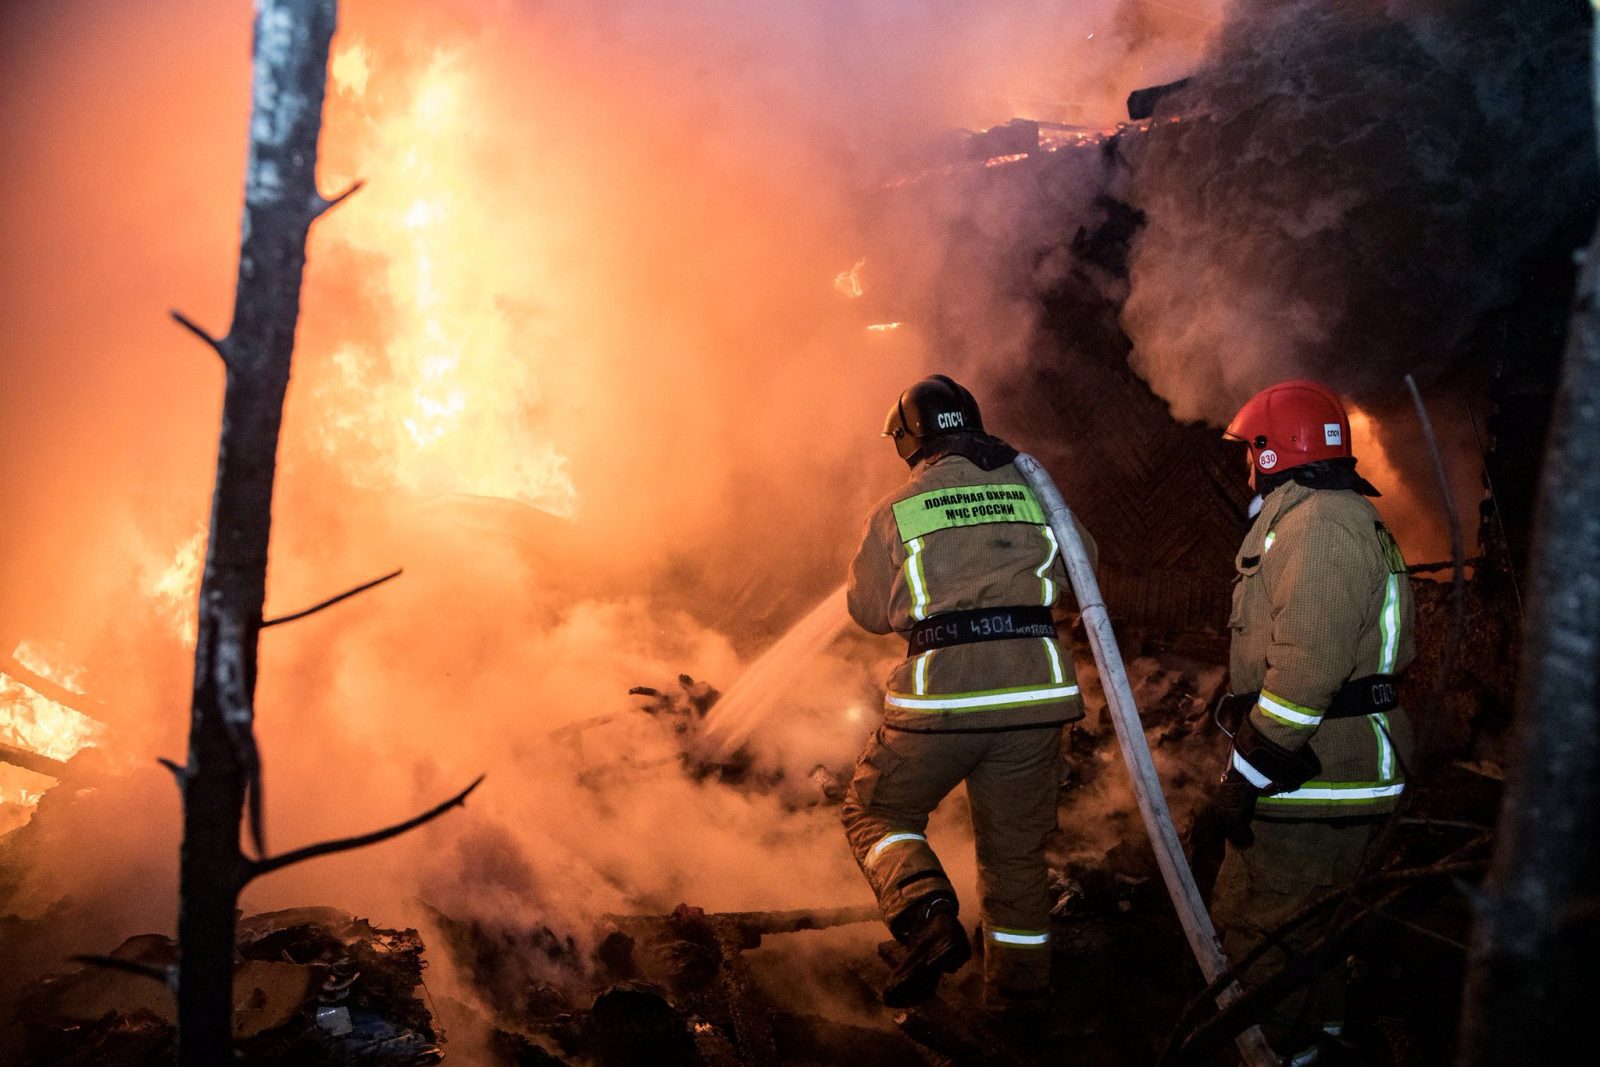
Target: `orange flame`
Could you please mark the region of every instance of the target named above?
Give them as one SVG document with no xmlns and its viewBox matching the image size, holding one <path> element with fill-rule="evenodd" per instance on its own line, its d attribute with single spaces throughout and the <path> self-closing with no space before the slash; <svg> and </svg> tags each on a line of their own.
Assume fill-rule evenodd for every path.
<svg viewBox="0 0 1600 1067">
<path fill-rule="evenodd" d="M 104 734 L 105 726 L 90 717 L 40 694 L 22 682 L 0 672 L 0 741 L 53 759 L 66 760 L 97 741 Z M 73 692 L 79 692 L 80 669 L 62 670 L 47 659 L 40 648 L 24 640 L 14 651 L 13 658 L 26 669 Z"/>
<path fill-rule="evenodd" d="M 180 545 L 169 562 L 157 565 L 147 579 L 147 591 L 154 598 L 158 614 L 172 624 L 181 641 L 187 646 L 193 646 L 197 638 L 197 604 L 206 543 L 206 527 L 200 526 L 192 537 Z"/>
<path fill-rule="evenodd" d="M 1025 152 L 989 157 L 984 162 L 984 166 L 991 168 L 1003 166 L 1028 159 L 1030 154 Z"/>
<path fill-rule="evenodd" d="M 563 454 L 540 434 L 530 415 L 541 394 L 536 354 L 519 350 L 514 324 L 486 271 L 473 269 L 496 244 L 496 221 L 474 195 L 474 84 L 470 69 L 449 53 L 437 53 L 409 86 L 390 86 L 366 98 L 367 88 L 383 75 L 364 46 L 357 42 L 338 51 L 332 62 L 337 105 L 360 111 L 360 172 L 383 176 L 334 217 L 330 235 L 378 266 L 378 296 L 389 304 L 382 328 L 339 343 L 331 358 L 335 374 L 316 383 L 320 409 L 339 413 L 317 429 L 320 446 L 358 487 L 398 487 L 425 494 L 458 493 L 508 498 L 566 518 L 575 515 L 578 497 Z"/>
<path fill-rule="evenodd" d="M 1431 486 L 1419 487 L 1407 483 L 1385 448 L 1378 422 L 1368 413 L 1346 402 L 1351 429 L 1351 446 L 1359 461 L 1361 473 L 1384 494 L 1373 501 L 1384 523 L 1395 537 L 1410 563 L 1430 562 L 1449 558 L 1450 541 L 1436 493 L 1430 492 Z"/>
<path fill-rule="evenodd" d="M 861 280 L 861 273 L 866 263 L 865 258 L 859 260 L 850 268 L 837 274 L 833 283 L 836 291 L 852 300 L 864 296 L 864 291 Z"/>
</svg>

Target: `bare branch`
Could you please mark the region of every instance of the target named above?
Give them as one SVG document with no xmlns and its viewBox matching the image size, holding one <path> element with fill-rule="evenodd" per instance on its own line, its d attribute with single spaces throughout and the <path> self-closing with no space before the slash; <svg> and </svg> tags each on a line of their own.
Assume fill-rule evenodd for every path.
<svg viewBox="0 0 1600 1067">
<path fill-rule="evenodd" d="M 157 762 L 172 773 L 180 789 L 184 786 L 187 776 L 187 768 L 175 761 L 159 756 Z"/>
<path fill-rule="evenodd" d="M 1432 930 L 1388 911 L 1376 905 L 1368 906 L 1367 913 L 1378 918 L 1394 923 L 1415 933 L 1454 948 L 1464 953 L 1468 950 L 1468 945 L 1437 931 Z"/>
<path fill-rule="evenodd" d="M 1445 881 L 1467 896 L 1471 889 L 1457 876 L 1481 874 L 1486 861 L 1463 859 L 1490 839 L 1486 836 L 1465 843 L 1432 865 L 1366 875 L 1309 903 L 1266 934 L 1258 944 L 1239 959 L 1230 961 L 1231 966 L 1191 999 L 1181 1015 L 1161 1062 L 1171 1062 L 1170 1058 L 1225 1017 L 1230 1019 L 1257 1002 L 1273 1004 L 1288 990 L 1302 983 L 1304 975 L 1279 983 L 1288 968 L 1274 978 L 1252 989 L 1220 1012 L 1215 1010 L 1215 997 L 1227 985 L 1239 979 L 1292 932 L 1333 911 L 1318 946 L 1330 944 L 1371 909 L 1383 906 L 1419 883 Z M 1301 967 L 1321 951 L 1317 946 L 1297 955 L 1290 964 Z M 1376 902 L 1360 900 L 1357 893 L 1368 889 L 1386 891 Z M 1353 904 L 1355 914 L 1346 916 L 1346 902 Z M 1210 1013 L 1210 1022 L 1198 1023 L 1204 1013 Z M 1282 992 L 1263 992 L 1269 985 Z M 1243 1023 L 1228 1035 L 1244 1028 L 1249 1023 Z"/>
<path fill-rule="evenodd" d="M 338 594 L 303 610 L 287 615 L 266 620 L 261 623 L 262 629 L 294 621 L 306 617 L 391 580 L 403 574 L 402 568 Z"/>
<path fill-rule="evenodd" d="M 463 806 L 466 799 L 485 779 L 486 775 L 481 775 L 464 790 L 432 809 L 408 820 L 368 834 L 324 842 L 279 855 L 247 863 L 240 882 L 240 888 L 257 878 L 296 863 L 322 856 L 356 849 L 380 842 L 407 832 L 437 818 L 455 806 Z"/>
<path fill-rule="evenodd" d="M 227 356 L 222 340 L 215 337 L 188 317 L 176 310 L 170 310 L 169 314 L 176 322 L 206 343 L 211 348 L 226 362 Z"/>
<path fill-rule="evenodd" d="M 68 957 L 71 961 L 137 975 L 155 980 L 170 987 L 173 985 L 174 970 L 170 967 L 163 967 L 138 961 L 102 955 L 75 955 Z"/>
<path fill-rule="evenodd" d="M 333 209 L 364 187 L 364 179 L 356 180 L 342 192 L 330 199 L 324 198 L 319 195 L 314 198 L 313 205 L 313 218 L 319 218 Z"/>
<path fill-rule="evenodd" d="M 1229 1005 L 1198 1026 L 1187 1028 L 1199 1008 L 1206 1004 L 1205 993 L 1191 1001 L 1158 1064 L 1196 1063 L 1248 1026 L 1257 1022 L 1291 991 L 1312 981 L 1333 949 L 1342 948 L 1368 913 L 1412 927 L 1413 925 L 1383 910 L 1421 883 L 1440 880 L 1469 867 L 1483 870 L 1483 862 L 1459 863 L 1441 862 L 1428 867 L 1377 875 L 1364 880 L 1366 887 L 1384 886 L 1387 891 L 1375 901 L 1355 900 L 1353 889 L 1337 890 L 1306 908 L 1267 936 L 1274 943 L 1289 925 L 1299 925 L 1306 917 L 1328 909 L 1324 906 L 1346 900 L 1354 901 L 1354 910 L 1346 917 L 1342 908 L 1335 907 L 1327 929 L 1306 950 L 1290 954 L 1288 961 Z M 1236 977 L 1261 958 L 1269 944 L 1264 942 L 1217 980 L 1214 985 Z M 1431 931 L 1420 930 L 1430 936 L 1442 937 Z"/>
</svg>

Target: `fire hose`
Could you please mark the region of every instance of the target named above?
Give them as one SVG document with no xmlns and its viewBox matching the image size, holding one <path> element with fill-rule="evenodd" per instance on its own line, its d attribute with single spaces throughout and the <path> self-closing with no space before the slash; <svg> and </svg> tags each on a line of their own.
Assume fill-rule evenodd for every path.
<svg viewBox="0 0 1600 1067">
<path fill-rule="evenodd" d="M 1112 627 L 1094 572 L 1070 511 L 1046 469 L 1032 456 L 1021 452 L 1015 462 L 1043 506 L 1062 553 L 1099 672 L 1119 746 L 1158 865 L 1186 937 L 1207 983 L 1213 982 L 1230 968 L 1187 862 L 1158 777 Z M 1275 1067 L 1280 1061 L 1256 1026 L 1252 1026 L 1235 1037 L 1240 1057 L 1250 1067 Z M 1232 982 L 1217 995 L 1218 1006 L 1225 1008 L 1244 994 L 1238 983 Z"/>
</svg>

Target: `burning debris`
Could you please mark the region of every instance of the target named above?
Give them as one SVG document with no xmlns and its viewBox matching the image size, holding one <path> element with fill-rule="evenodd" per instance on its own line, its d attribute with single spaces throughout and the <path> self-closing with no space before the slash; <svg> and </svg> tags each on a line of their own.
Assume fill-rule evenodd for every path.
<svg viewBox="0 0 1600 1067">
<path fill-rule="evenodd" d="M 64 672 L 53 668 L 42 651 L 25 641 L 0 666 L 0 835 L 23 823 L 48 787 L 66 776 L 67 761 L 102 739 L 107 726 L 77 708 L 97 703 L 85 695 L 78 683 L 78 671 Z"/>
<path fill-rule="evenodd" d="M 302 908 L 247 917 L 239 923 L 233 998 L 233 1032 L 240 1055 L 249 1063 L 310 1065 L 362 1063 L 403 1067 L 440 1062 L 443 1054 L 429 1011 L 417 993 L 422 984 L 424 946 L 416 930 L 386 930 L 332 908 Z M 17 1017 L 22 1034 L 14 1052 L 18 1065 L 73 1064 L 153 1064 L 170 1062 L 176 1046 L 176 1000 L 171 990 L 142 971 L 171 969 L 179 952 L 173 939 L 151 934 L 128 938 L 104 961 L 36 980 L 22 990 Z"/>
</svg>

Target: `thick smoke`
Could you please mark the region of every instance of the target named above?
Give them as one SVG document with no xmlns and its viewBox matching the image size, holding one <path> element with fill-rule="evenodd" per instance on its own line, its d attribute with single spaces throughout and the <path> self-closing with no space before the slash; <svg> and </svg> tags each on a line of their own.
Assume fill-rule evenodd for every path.
<svg viewBox="0 0 1600 1067">
<path fill-rule="evenodd" d="M 1362 401 L 1394 397 L 1407 370 L 1426 382 L 1447 381 L 1483 349 L 1483 318 L 1520 296 L 1531 258 L 1583 241 L 1582 217 L 1594 190 L 1583 5 L 1575 3 L 1472 3 L 1240 0 L 1191 85 L 1163 104 L 1158 125 L 1133 158 L 1130 198 L 1149 218 L 1134 247 L 1124 324 L 1135 345 L 1133 364 L 1180 418 L 1224 422 L 1257 388 L 1293 376 L 1319 378 Z"/>
<path fill-rule="evenodd" d="M 324 188 L 369 182 L 313 232 L 280 464 L 267 613 L 284 613 L 400 564 L 401 580 L 263 639 L 258 709 L 269 843 L 283 849 L 398 819 L 489 773 L 467 810 L 377 850 L 296 868 L 251 888 L 245 908 L 332 903 L 399 925 L 427 923 L 425 905 L 513 930 L 545 924 L 582 942 L 602 911 L 830 906 L 867 899 L 830 811 L 799 807 L 793 794 L 711 788 L 678 772 L 670 733 L 630 708 L 627 686 L 671 687 L 679 671 L 726 686 L 770 639 L 838 580 L 868 504 L 904 473 L 875 434 L 888 399 L 948 353 L 925 350 L 916 335 L 878 336 L 832 281 L 863 254 L 865 197 L 913 148 L 954 127 L 982 128 L 1021 113 L 1067 121 L 1112 121 L 1127 85 L 1180 74 L 1213 24 L 1204 15 L 1147 3 L 698 5 L 351 1 L 343 5 L 321 157 Z M 105 758 L 124 767 L 183 752 L 191 650 L 166 576 L 205 520 L 221 375 L 210 354 L 163 319 L 173 305 L 220 332 L 231 299 L 248 88 L 249 5 L 77 2 L 7 7 L 0 112 L 14 138 L 0 174 L 8 234 L 0 292 L 6 335 L 0 488 L 8 517 L 0 637 L 69 648 L 87 687 L 109 704 Z M 98 793 L 117 818 L 81 818 L 41 843 L 10 895 L 38 915 L 61 893 L 100 921 L 56 924 L 39 964 L 161 926 L 175 911 L 175 796 L 158 805 L 159 775 Z M 869 726 L 884 648 L 869 642 L 836 649 L 754 749 L 792 785 L 816 765 L 846 762 Z M 948 811 L 938 822 L 956 876 L 971 884 L 971 858 Z M 606 716 L 571 745 L 557 731 Z"/>
</svg>

